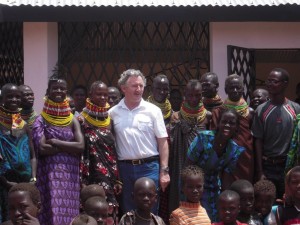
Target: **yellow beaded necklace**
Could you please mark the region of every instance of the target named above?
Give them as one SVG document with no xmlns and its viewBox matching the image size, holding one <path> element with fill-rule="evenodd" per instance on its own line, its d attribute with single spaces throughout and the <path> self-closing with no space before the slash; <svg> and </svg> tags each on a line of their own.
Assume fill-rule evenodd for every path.
<svg viewBox="0 0 300 225">
<path fill-rule="evenodd" d="M 185 100 L 182 104 L 180 111 L 180 113 L 184 120 L 185 120 L 191 123 L 195 123 L 199 124 L 203 122 L 206 117 L 207 111 L 204 106 L 201 100 L 198 106 L 194 108 L 190 107 L 186 101 Z"/>
<path fill-rule="evenodd" d="M 163 103 L 159 103 L 154 99 L 153 95 L 150 95 L 147 100 L 149 102 L 157 106 L 161 109 L 164 119 L 165 120 L 169 118 L 171 116 L 172 112 L 172 108 L 169 100 L 167 98 L 166 101 Z"/>
<path fill-rule="evenodd" d="M 109 117 L 107 112 L 110 106 L 107 102 L 104 108 L 96 105 L 91 102 L 89 98 L 87 98 L 86 101 L 86 106 L 83 110 L 81 114 L 85 119 L 87 122 L 93 126 L 102 128 L 107 127 L 110 125 L 111 121 L 110 117 Z"/>
<path fill-rule="evenodd" d="M 233 109 L 240 115 L 245 118 L 249 115 L 249 107 L 247 103 L 244 99 L 245 98 L 241 98 L 239 101 L 235 102 L 232 101 L 228 99 L 226 99 L 223 105 L 224 107 L 229 109 Z"/>
<path fill-rule="evenodd" d="M 46 121 L 52 125 L 57 126 L 66 126 L 70 125 L 73 119 L 73 115 L 70 108 L 68 99 L 65 99 L 63 102 L 59 103 L 54 102 L 47 97 L 43 98 L 45 99 L 43 110 L 41 114 L 41 115 Z"/>
</svg>

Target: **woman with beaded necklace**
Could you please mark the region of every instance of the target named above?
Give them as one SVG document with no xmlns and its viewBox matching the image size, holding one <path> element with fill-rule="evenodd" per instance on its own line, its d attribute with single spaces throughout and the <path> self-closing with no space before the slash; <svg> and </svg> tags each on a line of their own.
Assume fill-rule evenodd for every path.
<svg viewBox="0 0 300 225">
<path fill-rule="evenodd" d="M 232 182 L 238 179 L 245 179 L 252 183 L 254 182 L 254 160 L 253 139 L 252 135 L 251 130 L 252 119 L 255 111 L 251 108 L 243 97 L 244 90 L 243 81 L 242 77 L 236 74 L 232 74 L 227 77 L 225 81 L 225 91 L 228 96 L 227 97 L 222 105 L 216 108 L 212 112 L 212 118 L 210 126 L 210 130 L 216 130 L 218 125 L 219 120 L 223 111 L 227 109 L 234 109 L 239 115 L 240 124 L 239 125 L 239 132 L 235 138 L 237 144 L 246 148 L 246 150 L 240 158 L 237 167 L 239 168 L 235 172 L 230 178 Z"/>
<path fill-rule="evenodd" d="M 82 130 L 84 134 L 86 147 L 83 156 L 81 167 L 82 181 L 83 185 L 97 184 L 103 187 L 106 193 L 107 201 L 109 204 L 109 216 L 107 222 L 108 225 L 118 225 L 118 203 L 116 199 L 116 195 L 119 195 L 122 189 L 122 184 L 119 180 L 119 177 L 117 165 L 117 158 L 115 148 L 115 141 L 112 133 L 111 132 L 111 121 L 107 111 L 111 107 L 108 103 L 108 87 L 101 81 L 95 81 L 91 86 L 89 94 L 89 98 L 86 99 L 86 106 L 80 115 L 83 117 Z"/>
<path fill-rule="evenodd" d="M 17 183 L 24 182 L 29 182 L 31 179 L 36 177 L 36 160 L 32 145 L 30 129 L 20 115 L 21 92 L 17 85 L 9 83 L 2 87 L 3 104 L 0 107 L 0 180 L 0 223 L 8 219 L 8 210 L 7 193 L 10 188 Z"/>
<path fill-rule="evenodd" d="M 67 93 L 67 83 L 62 77 L 63 71 L 58 67 L 49 80 L 43 109 L 41 115 L 37 117 L 33 125 L 32 131 L 35 149 L 38 160 L 37 181 L 37 186 L 41 194 L 42 209 L 38 220 L 44 225 L 69 225 L 73 218 L 79 214 L 80 201 L 79 196 L 80 189 L 79 170 L 80 155 L 83 151 L 84 147 L 84 142 L 79 123 L 71 112 L 68 100 L 66 97 Z"/>
<path fill-rule="evenodd" d="M 171 119 L 173 112 L 171 104 L 168 98 L 170 91 L 169 85 L 169 81 L 166 75 L 160 74 L 153 79 L 152 88 L 152 93 L 153 94 L 148 97 L 147 101 L 152 103 L 160 108 L 162 112 L 164 119 L 165 125 L 167 129 L 167 132 L 170 133 L 170 129 Z M 163 219 L 166 224 L 169 224 L 169 209 L 168 205 L 169 185 L 163 193 L 162 189 L 159 194 L 159 216 Z M 168 143 L 170 146 L 170 138 L 168 138 Z"/>
<path fill-rule="evenodd" d="M 169 161 L 170 167 L 170 174 L 171 178 L 170 184 L 169 207 L 170 213 L 179 207 L 180 195 L 180 187 L 179 183 L 180 175 L 182 169 L 186 158 L 186 153 L 188 148 L 190 144 L 196 136 L 201 130 L 208 130 L 211 117 L 211 112 L 206 110 L 202 102 L 202 87 L 200 81 L 192 79 L 187 84 L 185 90 L 185 99 L 182 104 L 179 112 L 175 112 L 172 117 L 171 140 L 170 157 Z"/>
<path fill-rule="evenodd" d="M 227 109 L 222 113 L 218 123 L 218 127 L 216 131 L 207 130 L 199 132 L 189 147 L 187 153 L 187 157 L 186 164 L 190 165 L 191 164 L 199 166 L 205 174 L 204 185 L 204 189 L 201 201 L 202 205 L 206 210 L 212 222 L 218 222 L 216 205 L 218 196 L 221 190 L 228 189 L 231 184 L 231 180 L 229 179 L 236 170 L 239 159 L 245 150 L 245 148 L 237 144 L 234 140 L 238 132 L 239 124 L 239 116 L 235 110 L 231 109 Z"/>
</svg>

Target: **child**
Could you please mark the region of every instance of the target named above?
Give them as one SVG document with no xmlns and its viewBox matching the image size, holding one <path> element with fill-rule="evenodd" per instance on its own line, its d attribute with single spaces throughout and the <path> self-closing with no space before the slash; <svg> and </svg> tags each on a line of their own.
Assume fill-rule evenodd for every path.
<svg viewBox="0 0 300 225">
<path fill-rule="evenodd" d="M 84 206 L 84 210 L 86 214 L 92 217 L 96 220 L 98 225 L 106 225 L 107 223 L 107 221 L 109 206 L 104 197 L 96 196 L 95 196 L 87 199 L 83 205 Z"/>
<path fill-rule="evenodd" d="M 73 220 L 70 225 L 97 225 L 97 224 L 96 220 L 92 217 L 85 214 L 81 214 L 77 216 L 73 219 Z"/>
<path fill-rule="evenodd" d="M 202 196 L 204 183 L 204 173 L 200 167 L 193 165 L 191 165 L 184 168 L 181 173 L 181 177 L 182 191 L 186 197 L 186 201 L 180 203 L 180 207 L 171 213 L 170 220 L 170 225 L 180 225 L 187 224 L 194 225 L 198 224 L 205 225 L 210 225 L 211 223 L 206 211 L 200 204 L 200 200 Z"/>
<path fill-rule="evenodd" d="M 239 214 L 237 218 L 240 222 L 249 224 L 250 225 L 262 225 L 262 223 L 258 217 L 254 212 L 254 191 L 253 186 L 250 182 L 246 180 L 240 179 L 232 183 L 229 189 L 234 191 L 238 193 L 240 197 L 240 210 Z"/>
<path fill-rule="evenodd" d="M 123 215 L 120 221 L 119 225 L 139 225 L 147 223 L 147 224 L 166 225 L 161 218 L 151 213 L 151 210 L 155 204 L 157 200 L 156 185 L 152 179 L 145 177 L 137 179 L 134 185 L 134 189 L 132 193 L 134 202 L 137 208 L 128 212 Z"/>
<path fill-rule="evenodd" d="M 276 220 L 278 225 L 296 224 L 300 224 L 300 171 L 300 166 L 296 166 L 291 169 L 287 174 L 285 179 L 286 185 L 287 190 L 290 198 L 291 198 L 291 204 L 283 206 L 278 206 L 276 214 Z"/>
<path fill-rule="evenodd" d="M 13 225 L 18 225 L 22 224 L 31 225 L 38 225 L 40 224 L 37 218 L 39 211 L 40 213 L 41 202 L 39 190 L 31 183 L 18 183 L 11 188 L 8 195 L 9 213 L 10 218 Z"/>
<path fill-rule="evenodd" d="M 106 197 L 105 191 L 104 191 L 103 187 L 97 184 L 93 184 L 86 186 L 81 189 L 80 196 L 81 205 L 83 206 L 86 200 L 91 197 L 95 196 Z"/>
<path fill-rule="evenodd" d="M 237 192 L 229 190 L 225 190 L 219 195 L 218 202 L 218 209 L 219 215 L 221 222 L 211 224 L 214 225 L 247 225 L 236 220 L 239 213 L 240 207 L 240 198 Z"/>
<path fill-rule="evenodd" d="M 272 211 L 272 206 L 275 200 L 276 196 L 276 188 L 274 184 L 271 181 L 267 180 L 261 180 L 254 184 L 255 205 L 254 203 L 255 209 L 255 210 L 259 215 L 264 225 L 276 225 L 276 220 L 275 215 Z"/>
</svg>

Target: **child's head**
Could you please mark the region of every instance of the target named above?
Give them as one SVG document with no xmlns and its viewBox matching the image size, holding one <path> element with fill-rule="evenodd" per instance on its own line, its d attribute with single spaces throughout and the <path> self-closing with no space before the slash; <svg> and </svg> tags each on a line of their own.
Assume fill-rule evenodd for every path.
<svg viewBox="0 0 300 225">
<path fill-rule="evenodd" d="M 103 197 L 98 196 L 94 196 L 87 199 L 84 203 L 84 209 L 86 214 L 92 217 L 96 220 L 98 225 L 106 225 L 107 221 L 109 206 L 105 198 Z"/>
<path fill-rule="evenodd" d="M 195 203 L 199 202 L 201 197 L 202 197 L 203 192 L 204 178 L 204 174 L 201 168 L 195 165 L 189 165 L 182 170 L 181 174 L 181 178 L 182 190 L 186 198 L 187 202 Z"/>
<path fill-rule="evenodd" d="M 255 201 L 254 208 L 255 206 L 255 211 L 260 214 L 264 217 L 268 215 L 270 213 L 271 209 L 276 197 L 276 188 L 274 184 L 271 181 L 267 180 L 261 180 L 256 183 L 255 182 L 254 189 Z"/>
<path fill-rule="evenodd" d="M 253 213 L 254 199 L 254 191 L 253 186 L 250 182 L 246 180 L 240 179 L 241 180 L 234 181 L 230 187 L 230 190 L 232 190 L 238 193 L 240 197 L 240 213 L 243 214 L 250 215 Z"/>
<path fill-rule="evenodd" d="M 293 167 L 287 174 L 285 179 L 286 185 L 288 189 L 289 193 L 289 195 L 292 199 L 292 201 L 300 201 L 300 166 L 295 166 L 297 167 Z"/>
<path fill-rule="evenodd" d="M 236 224 L 236 220 L 240 210 L 240 198 L 238 193 L 234 191 L 230 190 L 225 190 L 219 195 L 218 202 L 218 208 L 220 220 L 226 225 Z"/>
<path fill-rule="evenodd" d="M 97 221 L 92 217 L 88 215 L 84 214 L 79 214 L 81 215 L 76 216 L 73 220 L 71 224 L 72 225 L 97 225 Z"/>
<path fill-rule="evenodd" d="M 145 177 L 144 177 L 137 179 L 134 185 L 134 187 L 133 198 L 137 209 L 141 210 L 142 211 L 149 211 L 149 213 L 157 200 L 156 186 L 153 180 L 149 178 Z"/>
<path fill-rule="evenodd" d="M 28 218 L 28 214 L 33 217 L 37 217 L 40 210 L 41 204 L 40 194 L 38 189 L 32 184 L 28 183 L 18 183 L 11 188 L 8 195 L 9 212 L 10 218 L 12 222 L 14 225 L 18 224 L 22 224 L 23 220 Z"/>
<path fill-rule="evenodd" d="M 91 197 L 97 196 L 104 197 L 105 199 L 106 195 L 105 192 L 102 186 L 101 186 L 97 184 L 93 184 L 86 186 L 81 189 L 80 195 L 80 199 L 82 206 L 86 200 Z"/>
</svg>

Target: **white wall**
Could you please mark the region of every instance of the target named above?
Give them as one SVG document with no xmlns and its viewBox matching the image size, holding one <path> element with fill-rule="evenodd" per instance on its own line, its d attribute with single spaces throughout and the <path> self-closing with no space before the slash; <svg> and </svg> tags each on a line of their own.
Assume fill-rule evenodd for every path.
<svg viewBox="0 0 300 225">
<path fill-rule="evenodd" d="M 211 71 L 217 73 L 219 77 L 220 87 L 219 91 L 222 97 L 226 97 L 224 90 L 224 82 L 227 75 L 227 45 L 234 45 L 249 48 L 274 48 L 278 49 L 283 48 L 300 48 L 300 22 L 292 22 L 294 23 L 286 22 L 222 22 L 212 22 L 210 25 L 210 48 Z"/>
<path fill-rule="evenodd" d="M 42 109 L 44 101 L 43 100 L 47 87 L 48 78 L 57 61 L 58 57 L 58 38 L 57 23 L 37 22 L 24 22 L 23 25 L 24 54 L 24 84 L 29 85 L 33 89 L 35 96 L 35 102 L 34 107 L 37 112 L 40 113 Z"/>
</svg>

